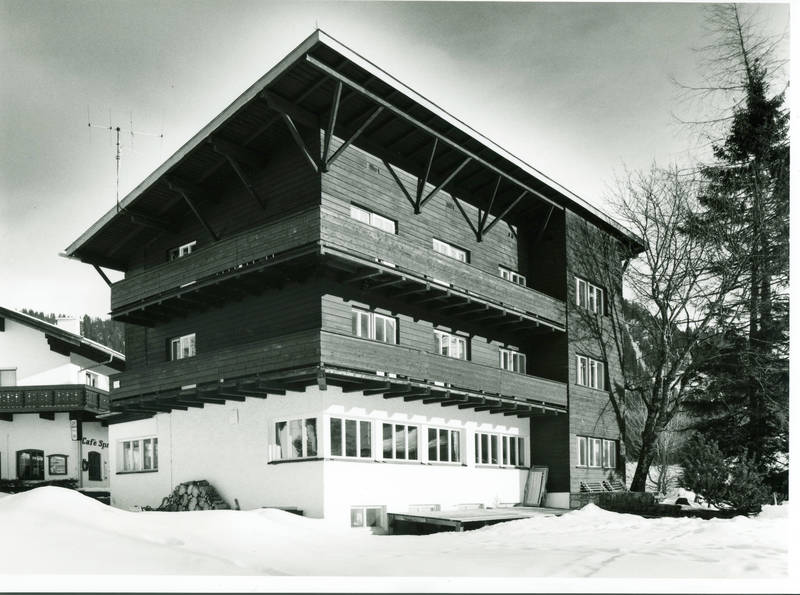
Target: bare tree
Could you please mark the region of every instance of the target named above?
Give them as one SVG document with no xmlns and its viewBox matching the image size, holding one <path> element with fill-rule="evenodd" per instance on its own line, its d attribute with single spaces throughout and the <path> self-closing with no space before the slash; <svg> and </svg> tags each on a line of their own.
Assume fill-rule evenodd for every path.
<svg viewBox="0 0 800 595">
<path fill-rule="evenodd" d="M 631 491 L 644 491 L 649 470 L 656 457 L 658 440 L 680 409 L 701 343 L 709 338 L 711 325 L 718 316 L 732 283 L 739 279 L 743 263 L 733 261 L 723 275 L 710 269 L 712 244 L 701 238 L 686 235 L 680 231 L 688 213 L 695 208 L 697 187 L 694 180 L 681 175 L 676 169 L 653 169 L 645 173 L 631 173 L 617 185 L 612 201 L 617 219 L 645 241 L 645 249 L 638 255 L 609 236 L 585 223 L 574 257 L 579 268 L 593 271 L 607 291 L 605 316 L 577 307 L 584 335 L 578 339 L 596 345 L 607 362 L 610 384 L 610 398 L 624 441 L 631 443 L 631 431 L 626 422 L 627 410 L 633 408 L 643 411 L 643 422 L 636 429 L 637 465 L 631 485 Z M 620 270 L 631 299 L 644 313 L 633 326 L 623 313 L 622 287 L 619 282 Z"/>
</svg>

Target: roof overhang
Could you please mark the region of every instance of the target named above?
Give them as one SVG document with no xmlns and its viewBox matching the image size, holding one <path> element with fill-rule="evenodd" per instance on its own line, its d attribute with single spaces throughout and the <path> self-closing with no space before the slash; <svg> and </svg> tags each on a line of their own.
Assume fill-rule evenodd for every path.
<svg viewBox="0 0 800 595">
<path fill-rule="evenodd" d="M 273 126 L 283 126 L 282 115 L 291 115 L 298 125 L 327 130 L 335 111 L 335 134 L 343 138 L 354 137 L 352 144 L 380 157 L 389 164 L 414 174 L 430 170 L 428 181 L 496 216 L 503 215 L 522 223 L 552 209 L 572 209 L 638 252 L 643 248 L 642 240 L 615 220 L 481 134 L 322 31 L 315 31 L 202 129 L 65 250 L 65 256 L 120 270 L 126 270 L 126 243 L 132 247 L 164 231 L 187 209 L 173 180 L 185 180 L 199 189 L 229 172 L 220 144 L 246 154 L 268 150 L 268 144 L 261 137 Z"/>
</svg>

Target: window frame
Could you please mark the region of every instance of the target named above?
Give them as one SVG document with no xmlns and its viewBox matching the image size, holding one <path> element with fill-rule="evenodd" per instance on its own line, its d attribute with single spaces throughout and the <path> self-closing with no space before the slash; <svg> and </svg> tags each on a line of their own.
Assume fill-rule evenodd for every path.
<svg viewBox="0 0 800 595">
<path fill-rule="evenodd" d="M 432 240 L 432 248 L 435 252 L 452 259 L 466 264 L 470 264 L 470 251 L 448 242 L 435 237 Z M 463 259 L 456 255 L 458 254 L 463 255 Z"/>
<path fill-rule="evenodd" d="M 419 445 L 422 425 L 402 422 L 388 421 L 383 420 L 380 425 L 380 433 L 379 438 L 381 442 L 380 455 L 382 461 L 403 461 L 420 462 L 420 450 Z M 397 426 L 403 427 L 403 448 L 405 456 L 401 458 L 397 456 Z M 386 426 L 390 426 L 391 430 L 391 453 L 387 456 L 385 441 L 385 430 Z M 416 431 L 416 438 L 414 447 L 415 457 L 411 458 L 411 451 L 410 446 L 413 442 L 409 439 L 410 433 L 409 428 L 414 428 Z"/>
<path fill-rule="evenodd" d="M 356 307 L 351 307 L 351 334 L 355 337 L 380 342 L 385 344 L 394 345 L 398 345 L 398 321 L 397 317 L 378 313 L 374 311 Z M 393 328 L 392 341 L 381 340 L 377 338 L 378 321 L 382 322 L 384 329 L 384 337 L 388 336 L 385 331 L 387 321 L 391 321 Z M 362 331 L 361 318 L 363 316 L 367 317 L 367 330 L 368 336 L 362 336 L 361 331 Z M 358 323 L 354 326 L 354 318 L 358 317 Z"/>
<path fill-rule="evenodd" d="M 465 361 L 470 361 L 470 343 L 469 338 L 457 333 L 434 328 L 434 354 L 455 359 L 459 359 Z M 457 345 L 462 345 L 461 352 L 464 357 L 459 357 L 451 354 L 453 342 Z M 447 336 L 447 353 L 443 353 L 444 343 Z"/>
<path fill-rule="evenodd" d="M 576 295 L 575 300 L 575 305 L 599 315 L 605 315 L 605 289 L 581 277 L 575 276 L 576 283 L 575 288 Z"/>
<path fill-rule="evenodd" d="M 580 354 L 576 354 L 576 372 L 575 383 L 580 386 L 597 390 L 605 391 L 605 362 Z"/>
<path fill-rule="evenodd" d="M 509 268 L 502 265 L 498 265 L 499 272 L 499 276 L 503 279 L 520 286 L 527 287 L 527 280 L 526 276 L 519 273 Z"/>
<path fill-rule="evenodd" d="M 450 428 L 438 426 L 426 426 L 425 439 L 427 461 L 430 463 L 443 464 L 461 464 L 463 450 L 462 437 L 463 433 L 461 428 Z M 442 460 L 441 455 L 441 449 L 442 445 L 441 438 L 443 434 L 446 436 L 447 454 L 447 460 Z M 434 451 L 436 456 L 431 459 L 431 432 L 436 432 L 436 438 Z M 456 459 L 453 456 L 453 444 L 457 445 Z"/>
<path fill-rule="evenodd" d="M 366 529 L 375 528 L 373 527 L 382 528 L 384 525 L 383 521 L 385 514 L 385 506 L 373 505 L 352 505 L 350 508 L 350 528 Z M 377 511 L 377 521 L 374 525 L 367 524 L 368 515 L 368 511 Z M 360 512 L 361 523 L 357 524 L 354 523 L 354 512 Z"/>
<path fill-rule="evenodd" d="M 196 239 L 191 241 L 172 248 L 168 250 L 168 258 L 169 262 L 191 255 L 194 251 L 197 243 Z"/>
<path fill-rule="evenodd" d="M 188 334 L 172 337 L 168 341 L 168 353 L 169 361 L 177 361 L 197 356 L 196 332 L 193 332 Z M 183 345 L 185 339 L 188 345 L 189 339 L 191 339 L 191 352 L 187 355 L 183 355 L 184 346 Z M 175 348 L 177 345 L 177 356 Z"/>
<path fill-rule="evenodd" d="M 99 381 L 99 374 L 87 370 L 85 373 L 85 384 L 90 387 L 97 388 Z"/>
<path fill-rule="evenodd" d="M 320 458 L 320 418 L 316 416 L 293 416 L 284 418 L 275 419 L 272 427 L 274 431 L 274 439 L 273 444 L 279 454 L 274 460 L 279 461 L 294 461 Z M 292 422 L 300 422 L 300 433 L 301 448 L 299 456 L 286 456 L 288 449 L 284 449 L 281 443 L 281 434 L 278 428 L 279 424 L 285 424 L 287 429 L 287 436 L 289 440 L 289 444 L 293 444 L 292 435 Z M 313 425 L 315 429 L 314 442 L 315 447 L 313 452 L 309 452 L 309 447 L 308 422 L 312 420 L 314 421 Z"/>
<path fill-rule="evenodd" d="M 612 469 L 617 469 L 617 440 L 603 439 L 602 442 L 602 462 L 603 468 Z"/>
<path fill-rule="evenodd" d="M 17 367 L 4 367 L 0 369 L 0 387 L 17 387 Z M 13 375 L 11 379 L 12 383 L 8 384 L 3 382 L 3 373 L 9 374 L 10 373 Z"/>
<path fill-rule="evenodd" d="M 118 473 L 132 473 L 155 472 L 159 471 L 158 462 L 158 436 L 153 435 L 133 438 L 125 438 L 117 440 L 117 444 L 119 467 Z M 149 441 L 152 448 L 150 456 L 150 467 L 145 467 L 145 443 Z M 133 450 L 133 446 L 131 446 L 131 464 L 129 469 L 129 461 L 126 455 L 126 444 L 132 444 L 138 443 L 138 451 Z"/>
<path fill-rule="evenodd" d="M 524 451 L 525 438 L 519 435 L 491 432 L 475 431 L 474 465 L 515 468 L 525 466 L 527 458 Z M 483 461 L 483 436 L 487 436 L 485 441 L 489 451 L 487 458 L 488 462 Z M 513 452 L 515 461 L 511 463 Z M 496 462 L 492 462 L 493 456 Z"/>
<path fill-rule="evenodd" d="M 579 435 L 576 437 L 577 459 L 577 467 L 596 469 L 611 469 L 613 470 L 617 468 L 617 440 Z M 580 446 L 583 445 L 583 452 Z M 614 456 L 609 457 L 610 454 Z"/>
<path fill-rule="evenodd" d="M 527 375 L 527 358 L 525 354 L 517 350 L 505 347 L 499 347 L 499 364 L 500 368 L 506 371 Z M 514 369 L 514 360 L 521 360 L 520 369 Z M 511 364 L 510 368 L 504 365 L 504 355 L 508 356 L 507 361 Z"/>
<path fill-rule="evenodd" d="M 350 218 L 354 220 L 380 230 L 386 233 L 397 235 L 397 220 L 392 219 L 365 207 L 354 203 L 350 203 Z M 366 221 L 360 218 L 354 216 L 354 211 L 360 211 L 366 214 Z M 391 223 L 391 231 L 384 226 L 379 224 L 381 221 Z"/>
<path fill-rule="evenodd" d="M 39 449 L 21 449 L 16 451 L 16 473 L 17 479 L 24 481 L 43 481 L 45 478 L 45 460 L 44 451 Z M 22 477 L 20 472 L 21 470 L 20 460 L 22 455 L 28 455 L 31 459 L 31 463 L 25 467 L 29 469 L 36 470 L 37 468 L 36 462 L 38 462 L 38 468 L 41 472 L 41 477 L 37 476 L 33 477 Z"/>
<path fill-rule="evenodd" d="M 47 455 L 47 471 L 48 475 L 53 476 L 69 475 L 68 460 L 69 455 L 57 453 L 59 454 L 53 454 Z M 54 472 L 53 468 L 54 462 L 59 459 L 63 460 L 63 472 Z"/>
<path fill-rule="evenodd" d="M 374 420 L 341 416 L 329 416 L 327 427 L 328 432 L 327 443 L 329 456 L 333 458 L 352 459 L 374 459 Z M 356 455 L 347 455 L 347 421 L 355 423 L 356 437 L 355 435 Z M 333 432 L 333 421 L 339 421 L 341 425 L 340 435 L 339 454 L 334 453 Z M 368 450 L 368 454 L 362 454 L 364 446 L 362 443 L 364 423 L 369 429 L 369 436 L 366 446 Z"/>
</svg>

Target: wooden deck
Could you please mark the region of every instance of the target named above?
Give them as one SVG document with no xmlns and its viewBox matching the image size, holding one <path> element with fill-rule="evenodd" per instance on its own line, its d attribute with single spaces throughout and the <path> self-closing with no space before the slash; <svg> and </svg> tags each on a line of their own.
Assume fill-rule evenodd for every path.
<svg viewBox="0 0 800 595">
<path fill-rule="evenodd" d="M 387 513 L 389 528 L 394 533 L 427 533 L 441 531 L 461 531 L 473 529 L 497 523 L 540 516 L 560 516 L 570 510 L 542 507 L 531 507 L 515 506 L 497 508 L 442 511 L 433 511 L 415 514 L 405 513 Z"/>
</svg>

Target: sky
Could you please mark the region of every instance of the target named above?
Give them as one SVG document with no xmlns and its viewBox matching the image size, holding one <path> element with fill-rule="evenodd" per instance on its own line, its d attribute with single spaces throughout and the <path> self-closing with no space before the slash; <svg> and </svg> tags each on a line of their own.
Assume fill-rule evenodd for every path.
<svg viewBox="0 0 800 595">
<path fill-rule="evenodd" d="M 198 0 L 88 2 L 84 1 L 0 0 L 0 305 L 76 315 L 107 316 L 110 290 L 91 266 L 58 255 L 114 204 L 116 191 L 115 139 L 108 125 L 122 127 L 119 192 L 121 198 L 318 27 L 523 160 L 600 208 L 623 169 L 646 169 L 652 164 L 684 163 L 702 152 L 695 135 L 679 124 L 674 114 L 690 118 L 694 107 L 682 99 L 674 80 L 696 82 L 700 60 L 697 50 L 707 41 L 703 4 L 483 2 L 290 2 Z M 765 28 L 772 33 L 788 30 L 788 4 L 759 5 Z"/>
</svg>

